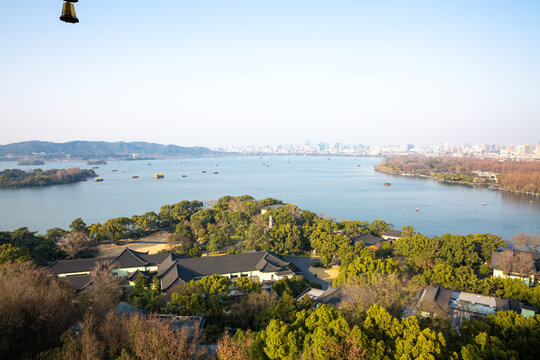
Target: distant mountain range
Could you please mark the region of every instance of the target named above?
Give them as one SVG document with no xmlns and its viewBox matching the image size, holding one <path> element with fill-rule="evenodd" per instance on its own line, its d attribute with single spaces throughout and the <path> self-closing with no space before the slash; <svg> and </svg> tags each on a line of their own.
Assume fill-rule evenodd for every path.
<svg viewBox="0 0 540 360">
<path fill-rule="evenodd" d="M 213 156 L 222 154 L 204 147 L 184 147 L 173 145 L 166 145 L 144 142 L 111 142 L 89 141 L 75 141 L 63 143 L 59 143 L 40 141 L 28 141 L 4 145 L 0 145 L 0 158 L 9 159 L 27 157 L 50 159 L 132 159 L 137 158 L 141 159 L 158 158 L 191 157 L 196 157 Z"/>
</svg>

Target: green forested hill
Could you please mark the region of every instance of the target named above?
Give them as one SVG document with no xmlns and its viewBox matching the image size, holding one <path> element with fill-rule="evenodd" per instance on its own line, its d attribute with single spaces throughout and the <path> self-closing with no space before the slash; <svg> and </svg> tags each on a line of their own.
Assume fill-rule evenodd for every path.
<svg viewBox="0 0 540 360">
<path fill-rule="evenodd" d="M 103 158 L 109 157 L 118 158 L 132 157 L 134 156 L 146 158 L 155 157 L 210 156 L 218 153 L 203 147 L 184 147 L 173 145 L 165 145 L 153 143 L 141 142 L 113 142 L 91 141 L 75 141 L 63 143 L 59 143 L 40 141 L 28 141 L 4 145 L 0 145 L 0 157 L 7 157 L 34 156 L 40 153 L 40 157 L 49 158 L 63 158 L 68 155 L 72 158 L 78 158 L 85 159 L 98 157 Z"/>
</svg>

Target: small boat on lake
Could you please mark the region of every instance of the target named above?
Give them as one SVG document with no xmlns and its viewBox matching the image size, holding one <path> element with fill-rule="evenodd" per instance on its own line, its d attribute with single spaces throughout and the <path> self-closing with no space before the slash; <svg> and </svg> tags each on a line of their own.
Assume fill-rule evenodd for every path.
<svg viewBox="0 0 540 360">
<path fill-rule="evenodd" d="M 202 173 L 206 173 L 206 171 L 202 171 Z"/>
<path fill-rule="evenodd" d="M 218 174 L 218 172 L 214 172 L 213 174 Z"/>
<path fill-rule="evenodd" d="M 384 183 L 384 186 L 391 186 L 391 183 Z"/>
<path fill-rule="evenodd" d="M 186 175 L 182 175 L 182 178 L 186 178 L 188 176 Z"/>
<path fill-rule="evenodd" d="M 164 174 L 162 173 L 157 173 L 154 175 L 155 179 L 160 179 L 164 178 Z"/>
<path fill-rule="evenodd" d="M 117 169 L 113 169 L 110 171 L 114 172 L 117 172 Z"/>
<path fill-rule="evenodd" d="M 94 180 L 96 182 L 100 182 L 104 181 L 104 179 L 99 177 Z"/>
<path fill-rule="evenodd" d="M 139 178 L 139 175 L 133 175 L 132 177 L 133 179 L 138 178 Z"/>
</svg>

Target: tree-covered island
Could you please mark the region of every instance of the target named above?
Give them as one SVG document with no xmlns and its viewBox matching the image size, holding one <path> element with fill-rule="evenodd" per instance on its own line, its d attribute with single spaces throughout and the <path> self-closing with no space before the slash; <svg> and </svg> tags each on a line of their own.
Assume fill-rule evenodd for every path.
<svg viewBox="0 0 540 360">
<path fill-rule="evenodd" d="M 417 176 L 434 178 L 442 182 L 482 185 L 486 185 L 493 189 L 524 193 L 540 196 L 540 162 L 534 161 L 523 161 L 467 158 L 445 157 L 415 156 L 395 156 L 384 158 L 381 163 L 375 166 L 375 170 L 386 173 L 409 176 Z"/>
<path fill-rule="evenodd" d="M 90 169 L 71 168 L 67 169 L 53 169 L 49 170 L 35 169 L 25 171 L 20 169 L 7 169 L 0 172 L 0 188 L 9 188 L 32 187 L 72 183 L 82 181 L 97 176 L 95 172 Z"/>
</svg>

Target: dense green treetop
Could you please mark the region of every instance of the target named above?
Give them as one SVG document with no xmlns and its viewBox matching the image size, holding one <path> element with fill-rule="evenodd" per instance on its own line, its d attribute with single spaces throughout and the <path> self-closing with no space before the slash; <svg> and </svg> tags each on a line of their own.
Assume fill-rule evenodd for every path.
<svg viewBox="0 0 540 360">
<path fill-rule="evenodd" d="M 19 169 L 8 169 L 0 171 L 0 188 L 7 188 L 30 187 L 70 183 L 82 181 L 97 175 L 93 170 L 89 169 L 69 168 L 71 169 L 55 169 L 47 170 L 35 169 L 27 171 Z"/>
</svg>

